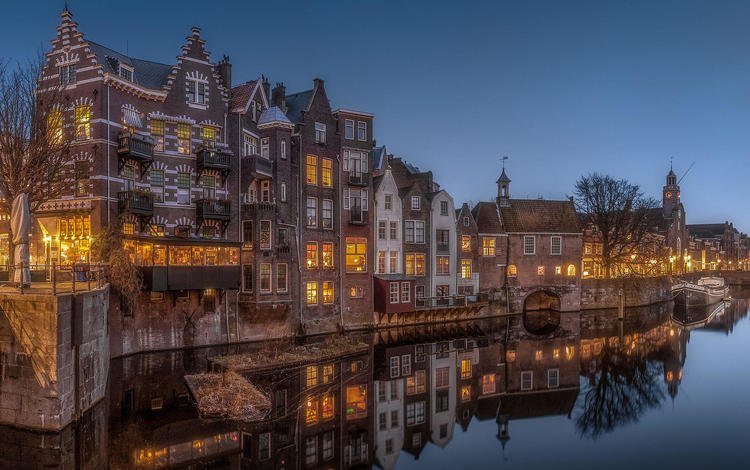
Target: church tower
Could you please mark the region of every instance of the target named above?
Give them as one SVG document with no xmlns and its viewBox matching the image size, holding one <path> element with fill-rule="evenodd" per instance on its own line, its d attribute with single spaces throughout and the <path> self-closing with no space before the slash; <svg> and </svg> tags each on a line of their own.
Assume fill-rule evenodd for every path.
<svg viewBox="0 0 750 470">
<path fill-rule="evenodd" d="M 671 163 L 670 166 L 670 170 L 666 178 L 666 184 L 663 188 L 663 216 L 666 218 L 671 218 L 673 211 L 680 201 L 680 188 L 677 182 L 676 174 L 673 171 Z"/>
<path fill-rule="evenodd" d="M 510 194 L 509 193 L 509 185 L 511 181 L 507 175 L 503 166 L 502 172 L 500 176 L 496 182 L 498 190 L 496 200 L 498 205 L 502 207 L 508 207 L 509 205 Z"/>
</svg>

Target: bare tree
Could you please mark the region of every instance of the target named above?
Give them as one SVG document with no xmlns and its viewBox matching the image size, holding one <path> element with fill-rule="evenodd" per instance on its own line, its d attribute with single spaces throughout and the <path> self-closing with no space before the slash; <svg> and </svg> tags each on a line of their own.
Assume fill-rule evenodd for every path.
<svg viewBox="0 0 750 470">
<path fill-rule="evenodd" d="M 653 229 L 657 225 L 660 214 L 653 210 L 658 207 L 657 201 L 643 194 L 639 186 L 631 183 L 624 179 L 615 179 L 610 176 L 597 173 L 591 173 L 580 178 L 575 184 L 575 200 L 577 211 L 588 216 L 588 221 L 596 228 L 598 238 L 602 245 L 601 266 L 608 277 L 612 276 L 615 266 L 630 263 L 631 257 L 644 249 L 649 243 Z"/>
<path fill-rule="evenodd" d="M 44 203 L 61 195 L 69 186 L 72 173 L 72 157 L 69 147 L 70 139 L 65 135 L 63 115 L 63 91 L 61 87 L 39 88 L 41 60 L 24 65 L 20 64 L 12 66 L 5 62 L 0 62 L 0 212 L 9 213 L 13 199 L 20 193 L 28 194 L 30 211 L 34 212 Z"/>
</svg>

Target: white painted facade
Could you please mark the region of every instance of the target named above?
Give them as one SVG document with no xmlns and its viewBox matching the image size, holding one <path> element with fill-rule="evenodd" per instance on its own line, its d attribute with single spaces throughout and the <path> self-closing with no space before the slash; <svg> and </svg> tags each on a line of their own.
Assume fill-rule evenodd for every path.
<svg viewBox="0 0 750 470">
<path fill-rule="evenodd" d="M 445 190 L 441 190 L 431 198 L 430 233 L 431 240 L 430 245 L 431 281 L 430 286 L 430 297 L 436 297 L 438 286 L 448 286 L 448 295 L 452 296 L 456 295 L 457 238 L 455 208 L 453 199 Z M 441 273 L 438 272 L 438 256 L 449 256 L 448 262 Z M 448 231 L 447 247 L 444 243 L 438 243 L 437 233 L 443 230 Z"/>
<path fill-rule="evenodd" d="M 456 352 L 451 343 L 447 343 L 449 351 L 439 351 L 439 348 L 434 348 L 436 352 L 432 359 L 430 366 L 430 375 L 431 385 L 430 389 L 431 397 L 430 401 L 432 406 L 430 422 L 431 430 L 431 441 L 442 449 L 452 440 L 456 416 L 457 385 Z M 442 404 L 438 398 L 445 400 L 447 394 L 447 408 L 443 400 Z M 438 371 L 441 372 L 441 382 L 438 382 Z"/>
<path fill-rule="evenodd" d="M 390 169 L 386 168 L 375 193 L 375 213 L 374 236 L 375 240 L 374 267 L 376 274 L 403 274 L 403 264 L 402 203 L 395 180 Z"/>
<path fill-rule="evenodd" d="M 375 455 L 377 463 L 385 470 L 389 470 L 395 468 L 400 452 L 403 446 L 404 436 L 405 417 L 403 412 L 404 408 L 404 378 L 400 378 L 387 381 L 375 381 L 375 441 L 376 445 Z M 385 429 L 381 425 L 381 420 L 383 420 Z"/>
</svg>

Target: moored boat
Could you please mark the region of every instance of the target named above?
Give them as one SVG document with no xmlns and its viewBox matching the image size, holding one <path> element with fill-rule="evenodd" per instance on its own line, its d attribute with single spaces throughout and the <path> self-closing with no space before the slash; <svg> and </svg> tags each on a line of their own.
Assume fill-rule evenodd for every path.
<svg viewBox="0 0 750 470">
<path fill-rule="evenodd" d="M 717 277 L 702 277 L 694 283 L 682 280 L 672 286 L 672 293 L 675 304 L 681 306 L 695 306 L 712 305 L 725 299 L 728 293 L 728 289 L 723 278 Z"/>
</svg>

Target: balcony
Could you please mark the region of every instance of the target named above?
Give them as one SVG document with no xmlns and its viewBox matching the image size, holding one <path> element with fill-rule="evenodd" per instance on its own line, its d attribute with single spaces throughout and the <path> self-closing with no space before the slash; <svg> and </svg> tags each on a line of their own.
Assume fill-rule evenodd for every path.
<svg viewBox="0 0 750 470">
<path fill-rule="evenodd" d="M 285 243 L 278 244 L 276 248 L 278 254 L 288 254 L 291 252 L 291 248 L 289 244 L 287 242 L 283 242 Z"/>
<path fill-rule="evenodd" d="M 153 214 L 153 207 L 154 197 L 152 193 L 139 190 L 129 190 L 129 191 L 118 192 L 118 209 L 121 214 L 131 214 L 142 217 L 151 217 Z"/>
<path fill-rule="evenodd" d="M 262 157 L 259 155 L 250 155 L 242 158 L 242 172 L 243 176 L 249 176 L 253 178 L 264 179 L 273 177 L 273 162 L 269 159 Z M 246 186 L 245 181 L 243 181 L 243 186 Z"/>
<path fill-rule="evenodd" d="M 137 162 L 141 165 L 141 177 L 149 169 L 154 159 L 154 142 L 150 137 L 137 134 L 122 133 L 118 138 L 118 143 L 117 152 L 119 157 L 119 169 L 121 170 L 128 160 L 133 160 Z"/>
<path fill-rule="evenodd" d="M 419 310 L 434 309 L 467 307 L 480 304 L 477 294 L 471 295 L 439 296 L 438 297 L 418 298 L 415 301 L 416 309 Z"/>
<path fill-rule="evenodd" d="M 350 218 L 349 222 L 353 225 L 366 225 L 368 222 L 368 211 L 359 209 L 358 207 L 354 207 L 350 209 Z"/>
<path fill-rule="evenodd" d="M 143 275 L 144 288 L 152 291 L 185 290 L 224 289 L 240 289 L 241 266 L 143 266 L 139 268 Z"/>
<path fill-rule="evenodd" d="M 206 169 L 216 170 L 222 173 L 223 177 L 225 180 L 230 171 L 231 156 L 226 149 L 202 147 L 196 151 L 197 161 L 197 170 L 199 175 Z"/>
<path fill-rule="evenodd" d="M 204 198 L 196 201 L 196 217 L 200 220 L 210 220 L 229 221 L 230 217 L 230 200 L 224 200 Z"/>
<path fill-rule="evenodd" d="M 355 186 L 360 186 L 365 187 L 369 186 L 370 181 L 370 177 L 369 173 L 360 173 L 350 172 L 348 179 L 350 185 Z"/>
<path fill-rule="evenodd" d="M 250 198 L 245 193 L 242 200 L 245 207 L 253 214 L 259 215 L 262 214 L 275 214 L 276 206 L 275 202 L 267 201 L 262 201 L 254 200 Z"/>
</svg>

